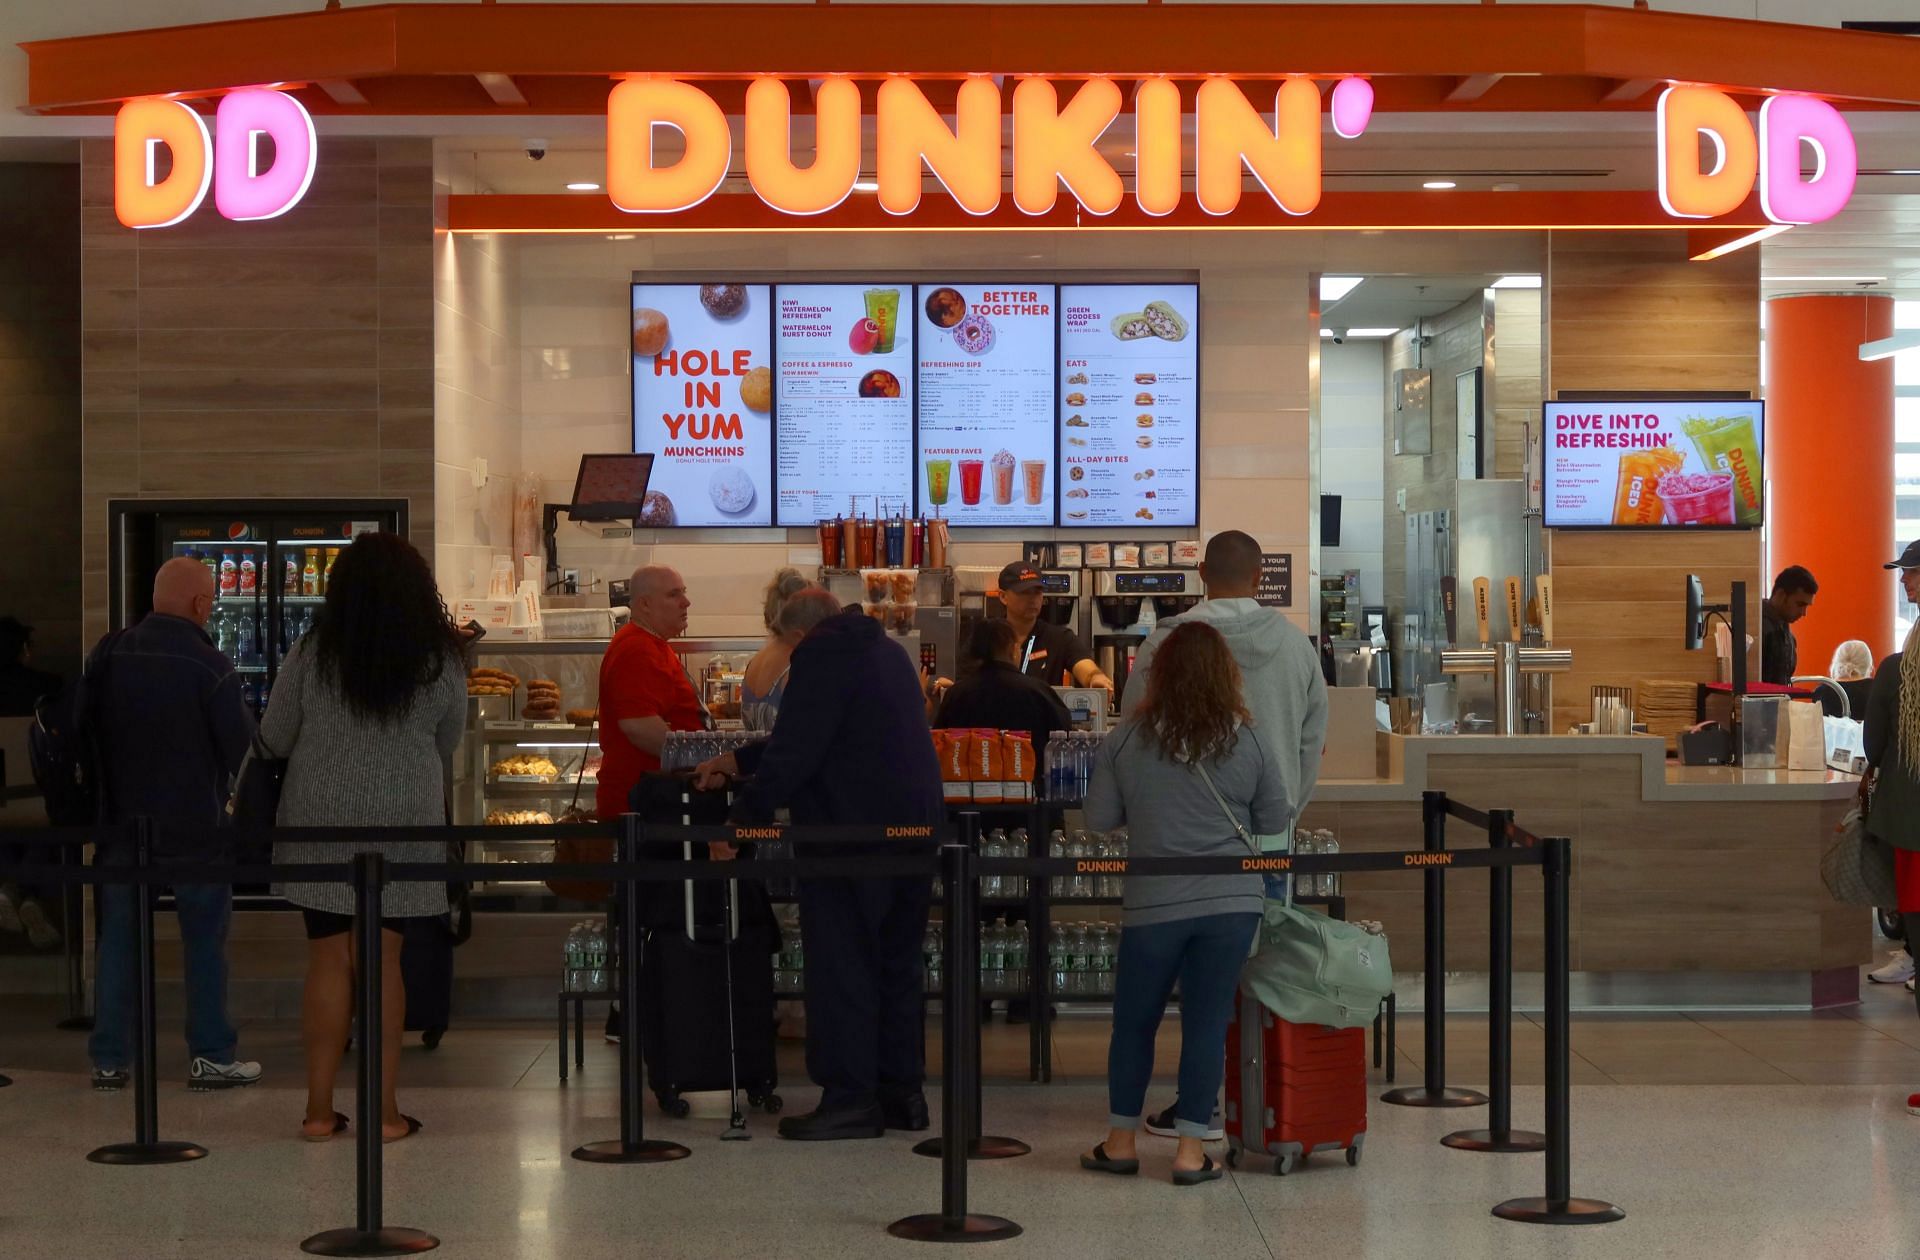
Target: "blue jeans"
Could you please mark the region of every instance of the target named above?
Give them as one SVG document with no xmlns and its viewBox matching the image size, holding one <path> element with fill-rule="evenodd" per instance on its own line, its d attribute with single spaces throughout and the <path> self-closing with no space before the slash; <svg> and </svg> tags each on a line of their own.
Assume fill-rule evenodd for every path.
<svg viewBox="0 0 1920 1260">
<path fill-rule="evenodd" d="M 228 967 L 226 949 L 232 910 L 232 889 L 224 885 L 187 885 L 174 889 L 183 951 L 187 1041 L 191 1055 L 224 1064 L 233 1061 L 237 1037 L 226 1010 Z M 98 891 L 98 937 L 96 959 L 96 1015 L 88 1049 L 95 1069 L 129 1069 L 133 1061 L 137 1000 L 136 889 L 130 885 L 101 885 Z"/>
<path fill-rule="evenodd" d="M 1182 1039 L 1175 1130 L 1182 1137 L 1203 1137 L 1209 1128 L 1214 1102 L 1223 1080 L 1226 1035 L 1241 971 L 1261 916 L 1243 912 L 1123 928 L 1116 967 L 1113 1027 L 1109 1055 L 1110 1125 L 1124 1130 L 1140 1123 L 1154 1062 L 1155 1038 L 1176 981 L 1180 986 Z"/>
</svg>

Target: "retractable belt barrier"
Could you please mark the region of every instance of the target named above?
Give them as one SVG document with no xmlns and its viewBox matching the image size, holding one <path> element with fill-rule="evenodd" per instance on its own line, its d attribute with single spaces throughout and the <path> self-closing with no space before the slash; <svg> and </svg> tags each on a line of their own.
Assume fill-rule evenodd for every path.
<svg viewBox="0 0 1920 1260">
<path fill-rule="evenodd" d="M 1495 1205 L 1494 1215 L 1528 1223 L 1571 1224 L 1619 1220 L 1625 1214 L 1612 1204 L 1572 1196 L 1569 1145 L 1569 840 L 1537 837 L 1515 825 L 1510 811 L 1477 811 L 1429 791 L 1423 799 L 1424 846 L 1410 851 L 1196 858 L 978 858 L 979 814 L 963 812 L 957 826 L 684 826 L 649 824 L 630 814 L 616 824 L 515 826 L 515 840 L 614 839 L 615 861 L 520 864 L 553 877 L 613 881 L 620 906 L 621 963 L 620 1136 L 576 1149 L 583 1162 L 648 1164 L 688 1158 L 687 1146 L 645 1138 L 642 1101 L 640 888 L 643 883 L 790 877 L 833 878 L 942 877 L 944 917 L 943 1074 L 940 1211 L 897 1220 L 888 1229 L 898 1237 L 939 1241 L 985 1241 L 1014 1236 L 1020 1225 L 968 1210 L 968 1164 L 985 1143 L 1014 1141 L 980 1136 L 978 941 L 979 876 L 1137 875 L 1141 876 L 1420 871 L 1426 888 L 1426 1084 L 1385 1094 L 1384 1101 L 1429 1106 L 1492 1104 L 1490 1128 L 1449 1135 L 1443 1142 L 1458 1149 L 1546 1153 L 1545 1194 Z M 400 1255 L 433 1249 L 439 1241 L 426 1232 L 384 1225 L 380 1104 L 381 896 L 389 882 L 491 879 L 498 865 L 460 862 L 389 862 L 377 854 L 349 852 L 339 863 L 165 862 L 154 858 L 160 828 L 144 818 L 125 825 L 23 831 L 7 837 L 48 851 L 112 844 L 116 860 L 94 865 L 16 863 L 0 866 L 0 875 L 50 884 L 135 885 L 138 1000 L 134 1079 L 136 1140 L 89 1153 L 97 1163 L 146 1164 L 198 1159 L 208 1152 L 196 1143 L 160 1141 L 156 1101 L 153 927 L 155 886 L 174 883 L 347 882 L 355 889 L 355 938 L 360 950 L 355 1225 L 304 1239 L 302 1249 L 320 1255 Z M 1490 1098 L 1444 1085 L 1444 879 L 1463 867 L 1490 872 Z M 1546 953 L 1546 1123 L 1543 1135 L 1510 1129 L 1511 887 L 1513 867 L 1539 867 L 1543 877 Z M 222 829 L 233 843 L 317 842 L 364 848 L 368 842 L 498 839 L 498 827 Z M 738 845 L 780 840 L 796 847 L 889 845 L 920 852 L 844 854 L 692 863 L 641 857 L 645 843 L 663 841 Z M 1486 830 L 1489 848 L 1448 850 L 1444 830 L 1449 816 Z"/>
</svg>

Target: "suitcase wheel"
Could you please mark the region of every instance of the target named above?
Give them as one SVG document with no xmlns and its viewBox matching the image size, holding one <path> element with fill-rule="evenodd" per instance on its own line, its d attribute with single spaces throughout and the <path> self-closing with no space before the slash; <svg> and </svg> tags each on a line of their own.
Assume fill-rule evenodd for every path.
<svg viewBox="0 0 1920 1260">
<path fill-rule="evenodd" d="M 1289 1153 L 1275 1157 L 1273 1164 L 1273 1173 L 1277 1176 L 1286 1176 L 1294 1169 L 1296 1156 Z"/>
<path fill-rule="evenodd" d="M 677 1094 L 667 1093 L 661 1093 L 656 1095 L 662 1113 L 673 1118 L 685 1118 L 690 1115 L 691 1107 L 689 1103 Z"/>
<path fill-rule="evenodd" d="M 1346 1158 L 1349 1165 L 1356 1168 L 1360 1162 L 1361 1156 L 1361 1148 L 1357 1146 L 1348 1148 L 1346 1154 Z"/>
<path fill-rule="evenodd" d="M 779 1114 L 784 1106 L 783 1099 L 776 1092 L 763 1095 L 749 1095 L 749 1101 L 751 1105 L 760 1109 L 766 1114 L 771 1115 Z"/>
<path fill-rule="evenodd" d="M 425 1049 L 430 1051 L 436 1049 L 440 1044 L 446 1032 L 446 1028 L 434 1028 L 423 1031 L 422 1042 Z"/>
<path fill-rule="evenodd" d="M 1230 1168 L 1237 1168 L 1240 1160 L 1239 1150 L 1235 1147 L 1229 1146 L 1225 1156 L 1226 1165 Z"/>
</svg>

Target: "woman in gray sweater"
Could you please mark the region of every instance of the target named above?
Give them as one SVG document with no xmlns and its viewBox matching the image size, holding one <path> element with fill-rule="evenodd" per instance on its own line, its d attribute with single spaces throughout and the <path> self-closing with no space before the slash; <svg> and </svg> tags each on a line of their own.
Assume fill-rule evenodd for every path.
<svg viewBox="0 0 1920 1260">
<path fill-rule="evenodd" d="M 259 734 L 269 753 L 289 760 L 277 817 L 284 827 L 348 827 L 443 825 L 447 767 L 464 725 L 466 689 L 458 636 L 421 553 L 395 534 L 364 534 L 342 551 L 329 574 L 325 605 L 313 631 L 300 639 L 284 662 Z M 302 1136 L 320 1142 L 344 1131 L 348 1119 L 333 1108 L 333 1086 L 351 1027 L 356 964 L 350 933 L 355 895 L 346 883 L 289 883 L 279 891 L 303 911 L 310 950 L 302 1013 L 309 1093 Z M 396 1083 L 405 999 L 400 967 L 402 919 L 448 912 L 444 882 L 387 884 L 382 897 L 383 1020 L 380 1034 L 384 1063 L 383 1137 L 393 1142 L 419 1131 L 420 1123 L 398 1110 Z M 296 842 L 276 845 L 275 860 L 293 863 L 340 862 L 353 852 L 380 852 L 390 863 L 443 861 L 446 847 L 430 841 L 375 842 L 353 845 Z"/>
<path fill-rule="evenodd" d="M 1131 858 L 1246 856 L 1251 852 L 1234 824 L 1253 834 L 1283 832 L 1293 821 L 1281 760 L 1251 721 L 1241 698 L 1241 676 L 1225 639 L 1208 624 L 1197 622 L 1177 627 L 1159 648 L 1144 704 L 1104 740 L 1084 807 L 1088 825 L 1101 830 L 1129 827 Z M 1248 955 L 1263 906 L 1263 877 L 1257 874 L 1131 877 L 1126 882 L 1109 1057 L 1110 1130 L 1105 1140 L 1080 1158 L 1085 1169 L 1129 1175 L 1138 1171 L 1136 1139 L 1153 1064 L 1155 1037 L 1176 981 L 1180 985 L 1182 1034 L 1173 1181 L 1186 1186 L 1220 1178 L 1222 1172 L 1203 1150 L 1214 1101 L 1222 1082 L 1226 1033 L 1242 964 Z"/>
</svg>

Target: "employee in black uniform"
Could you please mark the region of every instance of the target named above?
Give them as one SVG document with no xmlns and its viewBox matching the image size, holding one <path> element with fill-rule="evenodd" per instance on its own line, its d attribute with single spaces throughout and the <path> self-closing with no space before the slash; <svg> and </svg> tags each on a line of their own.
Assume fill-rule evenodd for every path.
<svg viewBox="0 0 1920 1260">
<path fill-rule="evenodd" d="M 1038 569 L 1023 561 L 1003 567 L 998 585 L 1007 620 L 1014 630 L 1019 648 L 1018 667 L 1022 673 L 1049 686 L 1101 687 L 1112 695 L 1114 684 L 1098 667 L 1084 645 L 1070 628 L 1040 618 L 1044 598 L 1042 577 Z"/>
<path fill-rule="evenodd" d="M 991 620 L 976 624 L 966 649 L 970 672 L 965 679 L 946 692 L 935 725 L 948 728 L 986 728 L 1029 733 L 1036 754 L 1043 752 L 1052 733 L 1071 729 L 1071 717 L 1063 701 L 1049 686 L 1019 671 L 1018 659 L 1022 644 L 1007 620 Z"/>
</svg>

